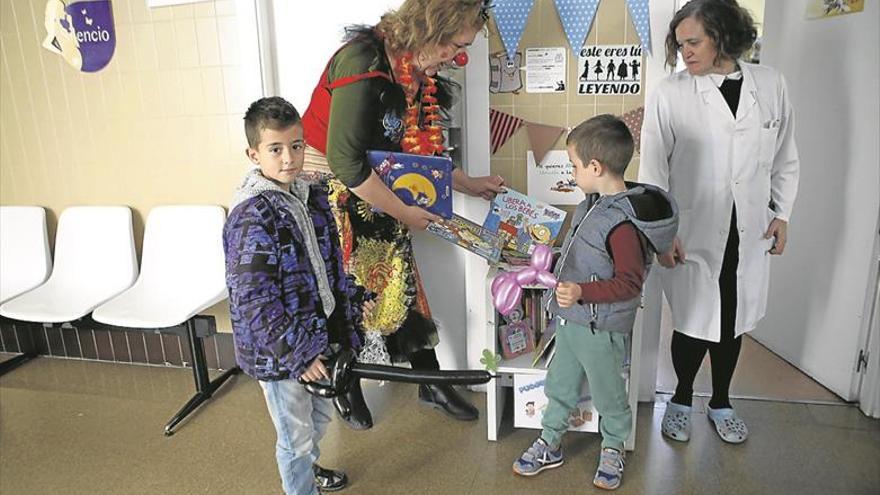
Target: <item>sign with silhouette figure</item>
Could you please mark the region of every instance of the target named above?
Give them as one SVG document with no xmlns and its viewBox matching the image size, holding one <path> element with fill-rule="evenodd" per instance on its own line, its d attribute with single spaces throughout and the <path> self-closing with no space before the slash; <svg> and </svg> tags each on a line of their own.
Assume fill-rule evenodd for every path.
<svg viewBox="0 0 880 495">
<path fill-rule="evenodd" d="M 585 47 L 580 50 L 578 60 L 579 72 L 577 82 L 577 94 L 582 95 L 639 95 L 641 90 L 642 62 L 642 45 L 595 45 Z"/>
<path fill-rule="evenodd" d="M 526 53 L 526 93 L 545 93 L 566 92 L 566 78 L 567 56 L 565 47 L 555 47 L 551 48 L 527 48 Z"/>
<path fill-rule="evenodd" d="M 110 0 L 73 0 L 66 3 L 60 0 L 49 0 L 45 6 L 44 24 L 46 33 L 41 46 L 59 55 L 70 65 L 83 72 L 95 72 L 102 69 L 110 62 L 115 50 L 116 39 L 113 15 Z"/>
</svg>

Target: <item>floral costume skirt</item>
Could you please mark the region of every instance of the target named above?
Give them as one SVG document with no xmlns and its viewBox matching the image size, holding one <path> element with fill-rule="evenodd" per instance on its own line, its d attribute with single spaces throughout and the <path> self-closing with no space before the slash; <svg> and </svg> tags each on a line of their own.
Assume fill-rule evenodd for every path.
<svg viewBox="0 0 880 495">
<path fill-rule="evenodd" d="M 337 224 L 345 271 L 356 278 L 356 282 L 377 295 L 376 308 L 364 314 L 365 345 L 359 360 L 363 362 L 391 362 L 409 361 L 409 357 L 421 350 L 433 348 L 439 342 L 436 324 L 433 320 L 414 256 L 412 244 L 412 235 L 408 227 L 389 215 L 375 211 L 329 172 L 329 168 L 314 165 L 324 157 L 316 149 L 307 146 L 306 157 L 306 170 L 301 175 L 301 179 L 327 183 L 331 209 Z"/>
</svg>

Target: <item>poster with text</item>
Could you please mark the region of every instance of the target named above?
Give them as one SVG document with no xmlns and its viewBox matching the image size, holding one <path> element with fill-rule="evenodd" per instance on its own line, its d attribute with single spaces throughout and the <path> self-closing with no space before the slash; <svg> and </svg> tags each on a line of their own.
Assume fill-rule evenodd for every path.
<svg viewBox="0 0 880 495">
<path fill-rule="evenodd" d="M 577 94 L 582 95 L 639 95 L 641 90 L 642 62 L 642 45 L 600 45 L 588 46 L 581 49 L 578 59 L 579 74 L 577 80 Z"/>
<path fill-rule="evenodd" d="M 567 58 L 566 49 L 562 47 L 555 47 L 551 48 L 530 48 L 526 50 L 526 92 L 531 93 L 547 93 L 564 92 L 566 88 L 566 76 Z"/>
<path fill-rule="evenodd" d="M 530 197 L 554 205 L 577 205 L 586 197 L 580 188 L 575 184 L 572 173 L 572 165 L 565 150 L 550 150 L 539 165 L 535 161 L 534 155 L 531 151 L 527 151 L 527 187 Z"/>
</svg>

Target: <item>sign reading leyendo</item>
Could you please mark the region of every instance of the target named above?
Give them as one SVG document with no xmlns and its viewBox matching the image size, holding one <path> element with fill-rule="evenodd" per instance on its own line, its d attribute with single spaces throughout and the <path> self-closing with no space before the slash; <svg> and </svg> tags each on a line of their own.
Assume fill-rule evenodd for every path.
<svg viewBox="0 0 880 495">
<path fill-rule="evenodd" d="M 578 95 L 640 95 L 641 87 L 642 45 L 596 45 L 585 47 L 580 50 L 578 59 L 579 67 L 579 74 L 577 84 Z"/>
</svg>

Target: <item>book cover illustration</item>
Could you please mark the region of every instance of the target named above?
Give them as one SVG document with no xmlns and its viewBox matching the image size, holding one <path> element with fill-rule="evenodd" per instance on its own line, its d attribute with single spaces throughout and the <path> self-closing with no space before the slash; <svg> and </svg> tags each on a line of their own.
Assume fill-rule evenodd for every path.
<svg viewBox="0 0 880 495">
<path fill-rule="evenodd" d="M 430 212 L 447 219 L 452 218 L 452 178 L 453 164 L 451 158 L 439 156 L 427 156 L 398 152 L 370 150 L 366 152 L 368 162 L 387 186 L 407 205 L 419 206 Z"/>
<path fill-rule="evenodd" d="M 536 200 L 512 189 L 508 188 L 505 192 L 498 194 L 491 204 L 489 212 L 482 227 L 499 234 L 503 233 L 510 236 L 508 248 L 525 255 L 530 255 L 535 243 L 552 245 L 559 233 L 566 216 L 566 212 L 541 201 Z"/>
<path fill-rule="evenodd" d="M 453 214 L 452 218 L 440 223 L 433 222 L 429 224 L 426 230 L 433 234 L 468 250 L 486 259 L 491 263 L 497 263 L 500 258 L 505 239 L 496 235 L 477 224 L 463 217 Z"/>
<path fill-rule="evenodd" d="M 509 360 L 521 355 L 534 351 L 535 345 L 535 337 L 534 332 L 530 324 L 523 319 L 523 310 L 517 309 L 510 313 L 506 318 L 508 323 L 499 328 L 499 338 L 503 358 Z"/>
</svg>

